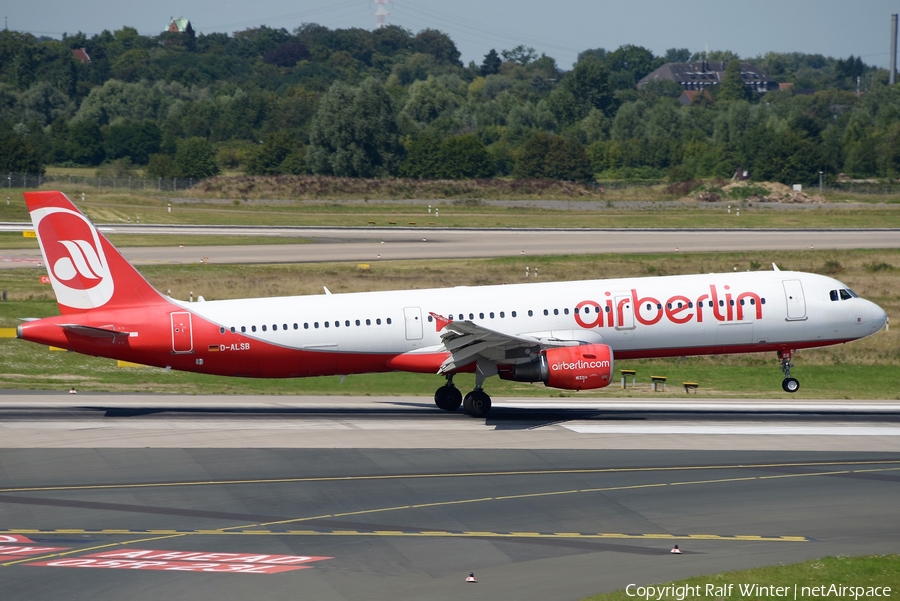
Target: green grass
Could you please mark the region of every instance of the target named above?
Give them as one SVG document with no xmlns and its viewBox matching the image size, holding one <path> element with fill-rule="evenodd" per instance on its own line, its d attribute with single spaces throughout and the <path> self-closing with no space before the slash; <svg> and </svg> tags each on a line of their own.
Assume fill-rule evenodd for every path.
<svg viewBox="0 0 900 601">
<path fill-rule="evenodd" d="M 793 564 L 743 570 L 696 577 L 655 585 L 657 589 L 667 586 L 673 587 L 672 592 L 683 586 L 699 587 L 699 596 L 696 588 L 682 588 L 679 594 L 664 594 L 657 599 L 664 600 L 691 601 L 695 599 L 714 600 L 728 599 L 741 600 L 761 599 L 768 601 L 775 599 L 794 599 L 794 585 L 797 589 L 796 599 L 853 599 L 853 596 L 814 594 L 811 588 L 831 585 L 861 587 L 890 587 L 890 592 L 879 599 L 895 598 L 900 590 L 900 554 L 859 557 L 830 557 Z M 629 596 L 624 589 L 614 592 L 587 597 L 584 601 L 639 601 L 642 597 Z M 766 586 L 789 587 L 780 597 L 746 591 L 742 595 L 741 584 Z M 871 594 L 857 598 L 866 600 L 874 598 Z M 639 586 L 648 586 L 651 582 L 640 582 Z"/>
<path fill-rule="evenodd" d="M 249 379 L 220 377 L 150 368 L 118 368 L 114 360 L 49 350 L 45 347 L 14 339 L 0 339 L 0 389 L 66 390 L 72 385 L 83 391 L 140 392 L 191 394 L 342 395 L 376 396 L 381 395 L 430 395 L 444 380 L 436 375 L 398 373 L 351 375 L 342 382 L 340 377 L 285 379 Z M 872 365 L 818 365 L 808 362 L 802 352 L 795 361 L 793 373 L 802 383 L 801 391 L 792 395 L 782 392 L 780 385 L 782 377 L 775 357 L 740 356 L 720 359 L 701 357 L 616 362 L 616 369 L 637 369 L 637 388 L 622 390 L 617 381 L 609 388 L 578 393 L 553 389 L 540 385 L 490 379 L 486 386 L 494 397 L 559 398 L 600 397 L 617 398 L 661 398 L 684 397 L 681 381 L 700 382 L 697 397 L 813 399 L 900 399 L 900 371 L 894 366 Z M 650 375 L 668 376 L 668 392 L 652 393 Z M 454 379 L 461 390 L 470 390 L 474 384 L 474 375 L 461 374 Z"/>
<path fill-rule="evenodd" d="M 106 237 L 117 247 L 153 247 L 176 246 L 230 246 L 282 244 L 303 244 L 314 243 L 312 239 L 299 237 L 230 235 L 203 235 L 174 233 L 170 234 L 125 234 L 105 233 Z M 25 238 L 20 233 L 8 232 L 0 232 L 0 249 L 40 249 L 36 238 Z"/>
<path fill-rule="evenodd" d="M 96 223 L 107 224 L 134 222 L 166 224 L 337 226 L 369 226 L 371 222 L 380 227 L 407 226 L 413 221 L 416 227 L 465 227 L 532 228 L 536 227 L 607 228 L 748 228 L 900 227 L 900 203 L 884 204 L 868 204 L 795 205 L 776 210 L 734 201 L 735 207 L 742 206 L 741 215 L 728 214 L 724 209 L 694 202 L 683 202 L 672 208 L 651 204 L 616 206 L 612 200 L 665 200 L 657 192 L 638 190 L 628 192 L 635 198 L 610 199 L 610 204 L 597 209 L 567 210 L 505 208 L 487 205 L 476 199 L 434 200 L 433 205 L 441 210 L 438 218 L 424 206 L 403 203 L 402 199 L 392 203 L 360 202 L 343 202 L 339 200 L 248 202 L 237 200 L 221 203 L 214 199 L 192 198 L 190 202 L 174 204 L 170 213 L 167 208 L 173 197 L 181 198 L 191 193 L 130 192 L 121 190 L 89 190 L 85 202 L 80 201 L 80 191 L 73 189 L 66 190 L 79 207 Z M 10 205 L 0 202 L 0 221 L 30 222 L 20 190 L 12 189 L 10 193 L 12 200 Z"/>
</svg>

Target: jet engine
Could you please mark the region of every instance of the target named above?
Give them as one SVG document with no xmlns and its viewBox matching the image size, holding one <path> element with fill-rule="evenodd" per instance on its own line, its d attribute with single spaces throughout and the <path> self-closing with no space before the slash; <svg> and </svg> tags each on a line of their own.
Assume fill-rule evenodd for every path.
<svg viewBox="0 0 900 601">
<path fill-rule="evenodd" d="M 613 351 L 609 346 L 601 344 L 590 344 L 570 347 L 553 348 L 542 351 L 537 360 L 527 363 L 515 365 L 498 365 L 498 374 L 501 379 L 528 382 L 541 382 L 550 387 L 571 390 L 595 389 L 605 387 L 611 383 L 613 370 Z"/>
</svg>

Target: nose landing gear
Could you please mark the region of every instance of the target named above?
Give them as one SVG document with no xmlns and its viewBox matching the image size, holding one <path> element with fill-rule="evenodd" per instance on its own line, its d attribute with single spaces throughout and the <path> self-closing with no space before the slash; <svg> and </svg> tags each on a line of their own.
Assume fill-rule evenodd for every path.
<svg viewBox="0 0 900 601">
<path fill-rule="evenodd" d="M 783 350 L 778 353 L 781 363 L 781 368 L 785 377 L 782 383 L 782 387 L 785 392 L 794 393 L 799 390 L 800 384 L 798 380 L 790 376 L 790 371 L 793 364 L 791 363 L 792 355 L 792 350 Z"/>
</svg>

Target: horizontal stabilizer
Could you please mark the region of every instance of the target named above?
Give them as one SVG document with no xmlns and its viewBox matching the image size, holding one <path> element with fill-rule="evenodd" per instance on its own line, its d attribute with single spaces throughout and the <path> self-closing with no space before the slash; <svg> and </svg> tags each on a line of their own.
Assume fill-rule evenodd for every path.
<svg viewBox="0 0 900 601">
<path fill-rule="evenodd" d="M 94 338 L 107 338 L 126 337 L 130 336 L 131 332 L 118 331 L 111 329 L 101 328 L 88 326 L 77 324 L 59 324 L 64 330 L 79 335 Z"/>
</svg>

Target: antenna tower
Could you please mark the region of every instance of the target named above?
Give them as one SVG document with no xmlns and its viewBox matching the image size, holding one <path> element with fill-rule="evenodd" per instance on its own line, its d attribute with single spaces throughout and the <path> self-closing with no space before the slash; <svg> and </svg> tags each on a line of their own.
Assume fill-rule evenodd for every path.
<svg viewBox="0 0 900 601">
<path fill-rule="evenodd" d="M 381 28 L 386 25 L 385 18 L 391 14 L 384 5 L 389 5 L 392 9 L 392 0 L 370 0 L 370 7 L 373 3 L 377 5 L 376 9 L 372 14 L 376 16 L 376 21 L 377 23 L 376 28 Z"/>
</svg>

